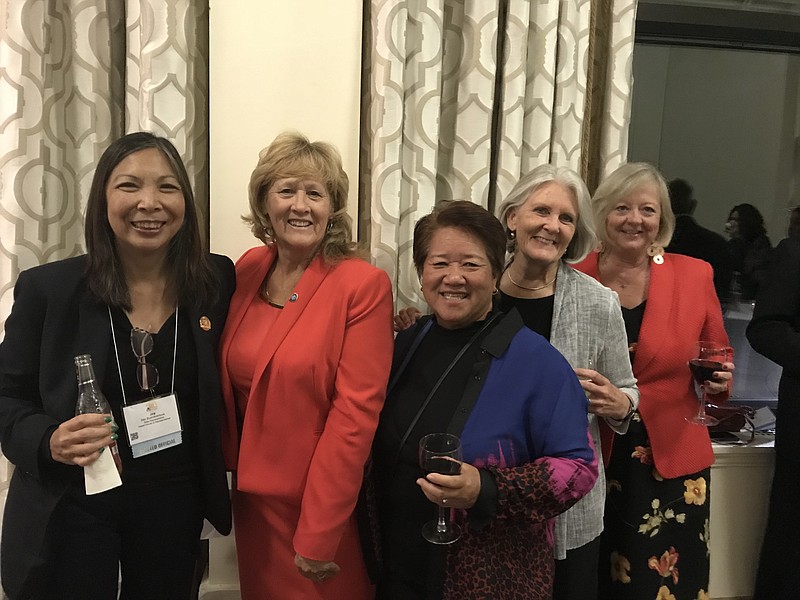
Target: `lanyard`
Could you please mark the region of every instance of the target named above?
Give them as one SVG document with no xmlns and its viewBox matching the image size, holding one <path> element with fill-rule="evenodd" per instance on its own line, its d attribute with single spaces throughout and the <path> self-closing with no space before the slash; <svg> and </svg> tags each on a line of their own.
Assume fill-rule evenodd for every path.
<svg viewBox="0 0 800 600">
<path fill-rule="evenodd" d="M 116 337 L 110 307 L 107 306 L 111 330 L 119 376 L 122 396 L 123 406 L 127 406 L 127 402 L 123 380 Z M 174 341 L 171 386 L 171 394 L 174 394 L 174 389 L 176 362 L 177 341 L 178 329 L 178 319 L 179 315 L 178 311 L 178 307 L 176 304 L 175 317 L 175 324 Z"/>
</svg>

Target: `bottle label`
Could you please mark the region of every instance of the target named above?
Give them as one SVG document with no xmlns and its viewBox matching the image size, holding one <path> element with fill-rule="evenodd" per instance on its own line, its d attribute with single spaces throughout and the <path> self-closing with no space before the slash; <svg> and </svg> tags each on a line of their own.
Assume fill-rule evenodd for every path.
<svg viewBox="0 0 800 600">
<path fill-rule="evenodd" d="M 97 460 L 84 468 L 85 490 L 87 495 L 92 495 L 106 491 L 122 485 L 121 477 L 118 471 L 112 455 L 111 449 L 106 447 Z"/>
</svg>

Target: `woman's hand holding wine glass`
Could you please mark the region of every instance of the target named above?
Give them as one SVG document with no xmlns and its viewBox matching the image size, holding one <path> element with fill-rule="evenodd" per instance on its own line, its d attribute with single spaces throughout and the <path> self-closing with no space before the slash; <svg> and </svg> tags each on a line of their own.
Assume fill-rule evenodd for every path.
<svg viewBox="0 0 800 600">
<path fill-rule="evenodd" d="M 438 505 L 456 509 L 470 509 L 477 500 L 480 489 L 480 474 L 477 468 L 467 463 L 461 462 L 461 472 L 456 475 L 442 475 L 438 473 L 430 473 L 424 478 L 416 480 L 428 500 Z"/>
<path fill-rule="evenodd" d="M 717 419 L 705 413 L 705 406 L 708 401 L 708 395 L 721 393 L 726 390 L 728 384 L 732 377 L 734 366 L 730 361 L 732 357 L 732 348 L 717 343 L 708 341 L 697 341 L 697 356 L 689 361 L 689 367 L 695 380 L 701 389 L 701 395 L 698 404 L 698 413 L 686 419 L 698 425 L 711 426 L 718 424 Z"/>
<path fill-rule="evenodd" d="M 480 489 L 480 475 L 475 467 L 462 462 L 460 438 L 451 434 L 437 433 L 424 436 L 419 442 L 419 464 L 427 476 L 416 481 L 427 498 L 438 506 L 438 518 L 424 525 L 422 531 L 423 537 L 432 543 L 439 544 L 448 544 L 458 540 L 461 532 L 459 526 L 449 522 L 447 511 L 451 508 L 469 508 L 475 503 Z"/>
</svg>

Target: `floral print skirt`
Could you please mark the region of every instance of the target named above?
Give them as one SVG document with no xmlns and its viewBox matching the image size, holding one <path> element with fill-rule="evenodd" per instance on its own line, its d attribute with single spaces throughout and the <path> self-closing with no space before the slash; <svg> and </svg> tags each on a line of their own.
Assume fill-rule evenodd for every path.
<svg viewBox="0 0 800 600">
<path fill-rule="evenodd" d="M 664 479 L 655 468 L 646 429 L 637 412 L 633 417 L 627 435 L 616 437 L 609 466 L 606 470 L 607 496 L 601 545 L 599 582 L 601 600 L 708 600 L 709 562 L 709 545 L 710 467 L 698 473 L 671 479 Z"/>
</svg>

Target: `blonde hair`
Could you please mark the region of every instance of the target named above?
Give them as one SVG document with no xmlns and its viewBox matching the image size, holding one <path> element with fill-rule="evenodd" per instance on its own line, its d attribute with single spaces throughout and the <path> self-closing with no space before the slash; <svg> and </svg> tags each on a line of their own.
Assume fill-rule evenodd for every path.
<svg viewBox="0 0 800 600">
<path fill-rule="evenodd" d="M 607 243 L 608 239 L 605 224 L 608 216 L 618 202 L 641 186 L 651 184 L 657 188 L 660 211 L 659 229 L 653 244 L 664 247 L 668 246 L 673 234 L 675 226 L 675 219 L 671 205 L 667 185 L 662 175 L 653 165 L 641 162 L 623 164 L 603 180 L 598 187 L 592 199 L 592 208 L 595 221 L 598 225 L 596 233 L 601 243 Z"/>
<path fill-rule="evenodd" d="M 248 189 L 250 214 L 242 217 L 244 221 L 250 224 L 253 235 L 267 245 L 275 242 L 274 232 L 266 208 L 267 193 L 276 180 L 287 178 L 308 178 L 317 180 L 324 184 L 330 197 L 331 213 L 328 226 L 318 250 L 329 263 L 361 254 L 357 245 L 353 240 L 351 219 L 346 210 L 349 185 L 349 179 L 342 166 L 341 156 L 333 145 L 323 142 L 311 142 L 302 134 L 295 132 L 285 132 L 278 135 L 271 144 L 260 152 L 258 162 L 251 175 Z"/>
</svg>

